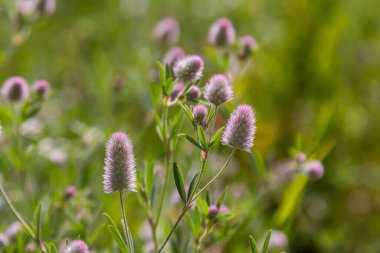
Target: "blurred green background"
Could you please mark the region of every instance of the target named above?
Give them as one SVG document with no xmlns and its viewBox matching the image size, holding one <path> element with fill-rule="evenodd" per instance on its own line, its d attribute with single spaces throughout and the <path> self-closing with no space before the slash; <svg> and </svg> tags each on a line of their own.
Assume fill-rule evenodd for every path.
<svg viewBox="0 0 380 253">
<path fill-rule="evenodd" d="M 38 117 L 45 123 L 40 137 L 25 141 L 30 150 L 24 160 L 25 172 L 23 177 L 12 170 L 11 157 L 2 143 L 0 161 L 4 184 L 16 205 L 27 218 L 31 218 L 34 207 L 39 201 L 52 202 L 59 197 L 67 185 L 75 184 L 87 202 L 72 203 L 72 215 L 90 216 L 72 228 L 62 227 L 56 233 L 62 236 L 80 236 L 90 241 L 96 231 L 105 234 L 91 245 L 92 249 L 103 248 L 110 239 L 104 228 L 103 219 L 99 214 L 104 210 L 119 216 L 117 197 L 104 194 L 102 190 L 102 170 L 104 155 L 104 140 L 101 133 L 108 137 L 113 131 L 122 130 L 128 132 L 134 142 L 139 168 L 143 166 L 143 159 L 163 159 L 164 154 L 152 123 L 152 104 L 149 91 L 151 84 L 150 77 L 156 61 L 161 60 L 166 49 L 156 44 L 152 37 L 152 30 L 157 21 L 166 16 L 173 16 L 179 21 L 181 29 L 179 44 L 189 54 L 200 54 L 205 60 L 205 75 L 201 83 L 205 82 L 211 74 L 220 71 L 207 56 L 205 51 L 209 26 L 219 17 L 229 17 L 240 35 L 249 34 L 256 38 L 259 48 L 249 69 L 234 82 L 235 92 L 240 101 L 253 105 L 257 115 L 257 133 L 254 149 L 271 171 L 279 161 L 290 158 L 290 149 L 301 135 L 306 152 L 320 152 L 325 166 L 325 175 L 321 180 L 312 182 L 306 187 L 303 200 L 290 221 L 283 227 L 289 238 L 288 252 L 376 252 L 380 247 L 380 61 L 380 1 L 374 0 L 288 0 L 284 1 L 204 0 L 180 1 L 118 0 L 110 1 L 58 0 L 56 12 L 52 16 L 39 18 L 30 27 L 24 42 L 17 48 L 11 48 L 12 33 L 7 11 L 12 1 L 0 2 L 0 81 L 17 74 L 29 80 L 46 79 L 52 83 L 52 93 Z M 261 182 L 266 180 L 257 171 L 256 166 L 247 165 L 247 154 L 239 152 L 235 160 L 241 164 L 237 173 L 226 176 L 224 181 L 244 188 L 241 198 L 231 198 L 228 203 L 239 219 L 244 214 L 252 212 L 252 219 L 239 235 L 225 241 L 225 252 L 248 252 L 248 233 L 260 236 L 268 229 L 276 226 L 273 217 L 285 187 L 274 190 L 259 208 L 259 218 L 248 207 L 255 197 Z M 38 156 L 34 150 L 39 144 L 42 136 L 52 138 L 67 150 L 68 160 L 64 165 L 56 165 Z M 145 215 L 132 193 L 128 199 L 127 212 L 132 224 L 132 231 L 138 238 Z M 0 230 L 9 225 L 11 214 L 5 206 L 0 206 Z M 90 129 L 99 134 L 97 138 L 83 136 Z M 114 84 L 122 84 L 122 89 L 115 91 Z M 7 122 L 4 116 L 1 120 L 5 129 Z"/>
</svg>

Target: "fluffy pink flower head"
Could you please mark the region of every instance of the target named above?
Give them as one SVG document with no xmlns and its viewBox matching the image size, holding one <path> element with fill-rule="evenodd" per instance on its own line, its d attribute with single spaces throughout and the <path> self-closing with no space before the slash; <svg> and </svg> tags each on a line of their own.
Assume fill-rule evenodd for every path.
<svg viewBox="0 0 380 253">
<path fill-rule="evenodd" d="M 208 209 L 208 217 L 211 218 L 211 219 L 216 217 L 219 211 L 219 208 L 214 204 L 213 204 L 209 206 Z"/>
<path fill-rule="evenodd" d="M 185 57 L 185 52 L 182 48 L 178 47 L 174 47 L 167 51 L 167 52 L 164 56 L 163 60 L 163 64 L 165 65 L 167 64 L 172 68 L 176 62 L 180 59 Z"/>
<path fill-rule="evenodd" d="M 180 32 L 179 24 L 178 24 L 177 20 L 171 17 L 166 17 L 158 22 L 155 27 L 153 33 L 153 34 L 156 39 L 162 43 L 167 44 L 174 44 L 178 40 Z"/>
<path fill-rule="evenodd" d="M 257 45 L 256 40 L 251 36 L 247 35 L 240 38 L 241 50 L 238 55 L 238 56 L 241 60 L 245 60 L 249 58 L 251 54 L 257 50 Z"/>
<path fill-rule="evenodd" d="M 0 233 L 0 249 L 2 249 L 6 247 L 9 243 L 9 241 L 8 237 L 4 234 Z"/>
<path fill-rule="evenodd" d="M 314 180 L 318 179 L 322 177 L 324 173 L 324 167 L 322 163 L 320 161 L 316 160 L 312 160 L 307 162 L 303 165 L 303 171 L 310 179 Z"/>
<path fill-rule="evenodd" d="M 169 95 L 169 99 L 168 104 L 170 105 L 175 104 L 183 93 L 185 89 L 185 88 L 184 84 L 180 83 L 176 83 L 173 88 L 170 94 Z"/>
<path fill-rule="evenodd" d="M 21 77 L 11 77 L 4 82 L 1 92 L 3 97 L 8 100 L 13 102 L 26 100 L 29 96 L 29 87 L 26 81 Z"/>
<path fill-rule="evenodd" d="M 202 59 L 202 58 L 197 55 L 192 55 L 178 60 L 175 64 L 173 68 L 174 76 L 175 76 L 177 81 L 186 84 L 199 80 L 202 77 L 203 73 L 204 63 Z"/>
<path fill-rule="evenodd" d="M 77 190 L 75 186 L 71 185 L 69 187 L 68 185 L 65 189 L 64 193 L 64 197 L 65 199 L 69 199 L 76 195 Z"/>
<path fill-rule="evenodd" d="M 207 100 L 213 104 L 217 106 L 218 106 L 233 99 L 233 92 L 232 88 L 228 79 L 225 75 L 221 74 L 216 74 L 210 78 L 205 88 L 205 93 L 204 95 L 206 99 Z"/>
<path fill-rule="evenodd" d="M 271 237 L 269 243 L 269 248 L 272 249 L 277 249 L 277 250 L 286 248 L 288 244 L 288 238 L 286 234 L 281 231 L 275 230 L 273 232 L 272 230 Z"/>
<path fill-rule="evenodd" d="M 106 152 L 104 170 L 104 193 L 112 193 L 116 191 L 136 191 L 136 169 L 135 160 L 132 143 L 126 133 L 120 132 L 116 132 L 111 136 L 106 145 Z"/>
<path fill-rule="evenodd" d="M 84 241 L 80 240 L 75 240 L 71 242 L 70 242 L 65 251 L 65 253 L 89 253 L 89 249 L 88 246 Z"/>
<path fill-rule="evenodd" d="M 206 120 L 208 112 L 208 108 L 205 105 L 199 104 L 195 106 L 194 106 L 192 110 L 194 119 L 197 124 L 200 125 L 205 126 L 206 124 Z"/>
<path fill-rule="evenodd" d="M 43 80 L 39 80 L 35 82 L 34 82 L 32 86 L 32 90 L 40 97 L 44 97 L 47 96 L 50 90 L 50 85 L 47 81 Z"/>
<path fill-rule="evenodd" d="M 252 107 L 248 105 L 239 105 L 235 111 L 232 114 L 226 125 L 226 126 L 222 135 L 222 144 L 250 152 L 250 148 L 253 146 L 253 142 L 256 128 L 255 123 L 255 116 Z"/>
<path fill-rule="evenodd" d="M 186 95 L 187 100 L 194 101 L 198 101 L 200 98 L 202 93 L 201 89 L 197 86 L 196 85 L 192 85 Z"/>
<path fill-rule="evenodd" d="M 209 42 L 213 45 L 218 46 L 228 46 L 232 45 L 235 40 L 235 30 L 230 20 L 226 18 L 220 18 L 211 26 L 209 31 L 208 38 Z"/>
</svg>

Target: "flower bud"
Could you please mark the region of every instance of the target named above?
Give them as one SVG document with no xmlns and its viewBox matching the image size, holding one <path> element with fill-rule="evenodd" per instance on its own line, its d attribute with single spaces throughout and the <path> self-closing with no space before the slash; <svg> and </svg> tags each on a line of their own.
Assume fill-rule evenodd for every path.
<svg viewBox="0 0 380 253">
<path fill-rule="evenodd" d="M 205 126 L 206 124 L 206 120 L 208 112 L 208 108 L 205 105 L 199 104 L 195 106 L 194 106 L 192 110 L 194 119 L 197 124 L 200 125 Z"/>
<path fill-rule="evenodd" d="M 208 217 L 211 219 L 216 217 L 219 211 L 219 208 L 214 204 L 213 204 L 209 206 L 208 211 Z"/>
<path fill-rule="evenodd" d="M 174 65 L 173 69 L 174 75 L 177 81 L 186 84 L 197 81 L 198 80 L 202 77 L 204 64 L 202 58 L 196 55 L 192 55 L 178 60 Z"/>
<path fill-rule="evenodd" d="M 175 104 L 181 96 L 183 93 L 185 89 L 185 86 L 181 83 L 176 83 L 173 88 L 170 94 L 169 95 L 169 99 L 168 104 L 171 105 Z"/>
<path fill-rule="evenodd" d="M 318 179 L 322 177 L 324 173 L 324 167 L 322 163 L 320 161 L 316 160 L 311 160 L 313 161 L 309 161 L 304 164 L 302 170 L 310 179 L 314 180 Z"/>
<path fill-rule="evenodd" d="M 240 38 L 241 50 L 238 55 L 239 59 L 243 60 L 247 60 L 251 55 L 251 54 L 257 50 L 257 45 L 256 40 L 251 36 L 247 35 Z"/>
<path fill-rule="evenodd" d="M 168 17 L 163 19 L 158 22 L 154 29 L 153 34 L 156 40 L 164 44 L 173 44 L 178 41 L 180 30 L 177 20 L 171 17 Z"/>
<path fill-rule="evenodd" d="M 225 75 L 221 74 L 217 74 L 217 75 L 212 76 L 206 85 L 205 89 L 205 93 L 204 95 L 206 99 L 207 100 L 213 104 L 217 106 L 218 106 L 233 99 L 233 91 L 228 79 Z"/>
<path fill-rule="evenodd" d="M 8 100 L 13 102 L 26 100 L 29 96 L 29 88 L 27 82 L 21 77 L 11 77 L 4 82 L 1 92 L 4 98 Z"/>
<path fill-rule="evenodd" d="M 250 149 L 253 145 L 254 136 L 256 128 L 255 123 L 255 116 L 252 107 L 248 105 L 239 105 L 237 109 L 233 112 L 230 118 L 227 123 L 222 135 L 222 144 L 241 149 L 250 152 Z"/>
<path fill-rule="evenodd" d="M 210 28 L 208 38 L 209 42 L 213 45 L 218 46 L 228 46 L 232 45 L 235 40 L 235 30 L 230 20 L 225 18 L 219 18 Z"/>
<path fill-rule="evenodd" d="M 186 96 L 187 100 L 192 101 L 198 101 L 200 98 L 202 93 L 201 89 L 197 86 L 196 85 L 192 85 L 189 90 L 186 94 Z"/>
<path fill-rule="evenodd" d="M 132 143 L 129 138 L 125 133 L 121 132 L 117 132 L 112 135 L 107 143 L 106 148 L 106 153 L 104 169 L 104 193 L 111 193 L 117 191 L 136 191 L 136 175 L 135 160 Z"/>
<path fill-rule="evenodd" d="M 47 81 L 43 80 L 39 80 L 35 82 L 34 83 L 32 86 L 32 91 L 33 91 L 40 97 L 45 97 L 47 96 L 49 91 L 50 91 L 50 85 Z"/>
<path fill-rule="evenodd" d="M 75 196 L 77 191 L 76 187 L 72 185 L 68 186 L 65 189 L 64 193 L 64 197 L 66 200 L 71 198 Z"/>
<path fill-rule="evenodd" d="M 71 242 L 70 242 L 65 251 L 65 253 L 89 253 L 89 249 L 88 246 L 84 241 L 80 240 L 75 240 Z"/>
</svg>

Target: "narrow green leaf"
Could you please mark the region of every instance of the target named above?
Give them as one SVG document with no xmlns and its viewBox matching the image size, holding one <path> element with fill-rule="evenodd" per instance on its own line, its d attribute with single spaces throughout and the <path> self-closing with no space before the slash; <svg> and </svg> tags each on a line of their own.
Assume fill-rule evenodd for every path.
<svg viewBox="0 0 380 253">
<path fill-rule="evenodd" d="M 207 117 L 207 124 L 209 124 L 211 120 L 214 115 L 215 111 L 215 106 L 213 105 L 211 106 L 210 107 Z"/>
<path fill-rule="evenodd" d="M 181 104 L 181 107 L 184 113 L 187 117 L 192 123 L 194 122 L 194 118 L 192 112 L 192 111 L 189 106 L 185 105 L 186 104 Z"/>
<path fill-rule="evenodd" d="M 198 208 L 196 207 L 195 206 L 193 213 L 193 219 L 195 227 L 196 235 L 197 236 L 199 236 L 202 231 L 201 224 L 201 216 Z"/>
<path fill-rule="evenodd" d="M 35 217 L 36 234 L 36 238 L 41 238 L 40 232 L 41 230 L 41 210 L 42 206 L 40 203 L 36 208 L 34 215 Z"/>
<path fill-rule="evenodd" d="M 210 206 L 212 202 L 212 198 L 211 194 L 209 190 L 207 190 L 206 195 L 206 201 L 208 205 L 209 206 Z"/>
<path fill-rule="evenodd" d="M 109 225 L 108 224 L 108 228 L 113 238 L 118 245 L 120 250 L 124 253 L 130 253 L 119 231 L 115 226 Z"/>
<path fill-rule="evenodd" d="M 158 69 L 159 73 L 160 80 L 160 84 L 162 88 L 162 92 L 164 96 L 167 96 L 166 85 L 166 77 L 164 67 L 160 62 L 157 62 Z"/>
<path fill-rule="evenodd" d="M 169 95 L 174 85 L 174 82 L 172 78 L 168 78 L 170 79 L 167 79 L 167 82 L 166 89 L 167 92 Z"/>
<path fill-rule="evenodd" d="M 202 211 L 204 215 L 207 215 L 208 213 L 208 207 L 207 203 L 204 199 L 200 198 L 197 198 L 196 200 L 198 205 Z"/>
<path fill-rule="evenodd" d="M 188 212 L 185 215 L 185 219 L 188 225 L 189 226 L 192 233 L 195 238 L 197 236 L 197 232 L 194 224 L 193 221 L 190 216 Z"/>
<path fill-rule="evenodd" d="M 179 134 L 180 137 L 184 137 L 185 138 L 191 143 L 197 147 L 202 150 L 204 150 L 202 146 L 194 139 L 190 136 L 186 134 Z"/>
<path fill-rule="evenodd" d="M 167 82 L 170 78 L 171 80 L 171 70 L 169 64 L 166 64 L 165 67 L 165 72 L 166 80 Z M 169 91 L 168 89 L 167 91 Z"/>
<path fill-rule="evenodd" d="M 249 242 L 251 253 L 258 253 L 257 244 L 253 236 L 251 234 L 249 237 Z"/>
<path fill-rule="evenodd" d="M 234 218 L 235 216 L 234 214 L 228 213 L 226 214 L 218 214 L 217 218 L 217 222 L 226 222 Z"/>
<path fill-rule="evenodd" d="M 197 130 L 198 138 L 200 141 L 201 145 L 203 148 L 203 150 L 207 150 L 207 146 L 206 137 L 204 130 L 202 126 L 198 126 Z"/>
<path fill-rule="evenodd" d="M 223 203 L 225 198 L 228 191 L 228 187 L 225 187 L 225 188 L 222 193 L 219 197 L 217 203 L 217 207 L 219 208 Z"/>
<path fill-rule="evenodd" d="M 215 143 L 219 141 L 223 132 L 224 128 L 225 127 L 221 127 L 214 135 L 211 140 L 209 146 L 210 147 L 212 147 Z"/>
<path fill-rule="evenodd" d="M 174 178 L 177 190 L 183 202 L 186 203 L 186 194 L 184 186 L 184 181 L 183 177 L 182 172 L 179 166 L 175 161 L 173 164 L 173 168 Z"/>
<path fill-rule="evenodd" d="M 267 235 L 264 242 L 262 250 L 262 253 L 267 253 L 268 249 L 268 246 L 270 241 L 271 233 L 272 231 L 270 230 Z"/>
<path fill-rule="evenodd" d="M 106 219 L 107 223 L 107 224 L 112 226 L 117 227 L 115 223 L 112 219 L 108 214 L 104 212 L 103 214 Z"/>
<path fill-rule="evenodd" d="M 198 179 L 199 173 L 196 173 L 192 179 L 191 183 L 190 183 L 188 192 L 187 197 L 187 202 L 191 201 L 189 200 L 191 199 L 189 199 L 191 195 L 192 195 L 194 190 L 195 190 L 195 186 Z"/>
</svg>

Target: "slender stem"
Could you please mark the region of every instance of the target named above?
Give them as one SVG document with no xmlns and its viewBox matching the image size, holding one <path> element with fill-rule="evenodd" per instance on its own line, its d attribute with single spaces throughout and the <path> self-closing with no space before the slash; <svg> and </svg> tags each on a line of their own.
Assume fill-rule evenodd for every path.
<svg viewBox="0 0 380 253">
<path fill-rule="evenodd" d="M 188 200 L 188 202 L 190 202 L 191 203 L 193 199 L 194 195 L 196 191 L 199 187 L 199 186 L 202 176 L 203 175 L 206 163 L 206 159 L 202 160 L 202 165 L 199 176 L 198 176 L 195 187 L 193 191 Z"/>
<path fill-rule="evenodd" d="M 209 140 L 210 142 L 213 135 L 215 127 L 216 120 L 218 111 L 218 106 L 215 106 L 215 110 L 214 115 L 213 115 L 211 120 L 212 122 L 211 121 L 211 126 L 209 136 Z"/>
<path fill-rule="evenodd" d="M 133 252 L 133 243 L 132 239 L 128 230 L 129 230 L 126 218 L 124 206 L 123 196 L 123 192 L 121 190 L 119 195 L 120 199 L 120 204 L 122 212 L 123 225 L 123 229 L 125 234 L 125 239 L 126 239 L 128 243 L 127 244 L 128 247 L 130 252 Z"/>
<path fill-rule="evenodd" d="M 192 197 L 189 198 L 189 200 L 184 207 L 181 213 L 173 227 L 167 236 L 164 242 L 158 251 L 158 253 L 162 252 L 162 251 L 166 245 L 172 235 L 182 219 L 188 210 L 190 209 L 191 205 L 198 196 L 212 183 L 218 178 L 228 165 L 230 162 L 236 150 L 236 148 L 234 148 L 231 153 L 228 159 L 222 168 L 217 174 L 217 175 L 210 180 L 199 192 Z M 201 174 L 203 169 L 204 171 L 204 165 L 207 161 L 205 160 L 202 165 Z M 197 191 L 195 187 L 194 192 Z M 197 180 L 199 181 L 200 176 Z M 199 187 L 199 183 L 198 181 L 198 185 Z"/>
</svg>

